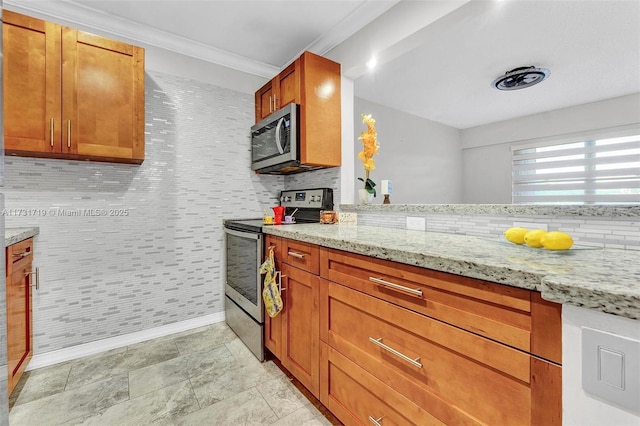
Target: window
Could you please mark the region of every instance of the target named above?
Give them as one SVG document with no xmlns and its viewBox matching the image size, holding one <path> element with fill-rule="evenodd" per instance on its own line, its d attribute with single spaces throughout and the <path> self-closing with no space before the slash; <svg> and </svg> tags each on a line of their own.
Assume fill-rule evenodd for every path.
<svg viewBox="0 0 640 426">
<path fill-rule="evenodd" d="M 607 205 L 640 203 L 640 131 L 636 125 L 634 129 L 611 132 L 607 135 L 593 135 L 561 141 L 544 141 L 526 146 L 512 147 L 512 203 L 544 204 Z"/>
</svg>

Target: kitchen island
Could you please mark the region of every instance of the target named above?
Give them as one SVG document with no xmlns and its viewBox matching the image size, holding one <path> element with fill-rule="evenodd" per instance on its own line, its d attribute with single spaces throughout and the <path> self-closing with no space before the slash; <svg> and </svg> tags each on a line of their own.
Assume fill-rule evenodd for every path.
<svg viewBox="0 0 640 426">
<path fill-rule="evenodd" d="M 603 345 L 618 350 L 618 341 L 637 342 L 640 338 L 640 261 L 639 251 L 583 246 L 577 244 L 568 251 L 553 252 L 510 243 L 499 236 L 474 236 L 350 224 L 302 224 L 293 226 L 265 226 L 262 231 L 274 237 L 279 237 L 398 263 L 425 268 L 425 274 L 429 274 L 428 269 L 497 283 L 507 288 L 513 287 L 539 292 L 543 299 L 562 304 L 562 369 L 561 398 L 554 397 L 544 402 L 536 402 L 531 406 L 561 403 L 562 424 L 597 424 L 603 413 L 617 424 L 633 424 L 640 418 L 633 407 L 623 406 L 614 398 L 596 396 L 581 385 L 585 374 L 593 376 L 598 371 L 587 367 L 586 360 L 597 354 L 596 348 L 584 347 L 582 335 L 585 326 L 615 339 Z M 630 390 L 637 380 L 626 372 Z M 633 353 L 629 353 L 629 360 L 635 359 Z M 325 360 L 320 365 L 332 364 Z"/>
</svg>

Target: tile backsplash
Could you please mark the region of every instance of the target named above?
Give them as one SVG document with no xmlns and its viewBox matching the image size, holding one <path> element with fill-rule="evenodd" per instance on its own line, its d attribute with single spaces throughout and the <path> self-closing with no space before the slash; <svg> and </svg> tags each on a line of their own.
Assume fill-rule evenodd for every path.
<svg viewBox="0 0 640 426">
<path fill-rule="evenodd" d="M 548 230 L 556 230 L 571 233 L 576 245 L 584 246 L 613 248 L 633 250 L 640 250 L 640 217 L 591 217 L 544 215 L 439 214 L 419 212 L 388 212 L 358 211 L 357 221 L 359 225 L 381 226 L 406 229 L 406 217 L 424 217 L 426 221 L 426 231 L 460 234 L 478 236 L 501 236 L 506 229 L 518 222 L 536 223 L 548 225 Z"/>
<path fill-rule="evenodd" d="M 5 215 L 6 227 L 39 226 L 40 232 L 35 241 L 35 265 L 40 267 L 41 288 L 33 294 L 34 350 L 38 354 L 224 311 L 222 219 L 230 217 L 261 217 L 263 208 L 274 205 L 285 184 L 285 177 L 257 175 L 250 171 L 249 127 L 253 124 L 253 96 L 209 84 L 156 72 L 146 74 L 146 161 L 140 166 L 92 162 L 6 157 L 6 209 L 37 209 L 47 213 L 32 217 Z"/>
</svg>

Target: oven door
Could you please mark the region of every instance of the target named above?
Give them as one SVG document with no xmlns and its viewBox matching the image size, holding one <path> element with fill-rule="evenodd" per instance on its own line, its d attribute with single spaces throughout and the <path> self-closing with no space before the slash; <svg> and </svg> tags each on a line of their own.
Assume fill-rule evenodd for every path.
<svg viewBox="0 0 640 426">
<path fill-rule="evenodd" d="M 257 322 L 261 324 L 264 322 L 264 315 L 261 278 L 259 268 L 263 258 L 263 237 L 261 233 L 247 232 L 224 228 L 226 239 L 226 269 L 225 294 L 247 313 Z"/>
</svg>

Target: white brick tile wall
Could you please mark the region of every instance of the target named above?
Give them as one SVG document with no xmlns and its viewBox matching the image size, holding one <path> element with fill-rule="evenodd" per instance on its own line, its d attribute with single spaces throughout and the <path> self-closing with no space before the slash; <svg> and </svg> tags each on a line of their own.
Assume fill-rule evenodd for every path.
<svg viewBox="0 0 640 426">
<path fill-rule="evenodd" d="M 33 305 L 35 354 L 42 353 L 223 311 L 222 252 L 223 246 L 222 219 L 230 217 L 261 217 L 262 209 L 274 205 L 284 184 L 284 177 L 255 175 L 250 169 L 249 129 L 253 122 L 253 96 L 208 84 L 155 72 L 146 75 L 146 159 L 142 166 L 12 157 L 6 157 L 6 208 L 37 208 L 52 212 L 60 208 L 74 213 L 80 209 L 124 209 L 128 216 L 83 216 L 5 217 L 7 227 L 36 225 L 41 228 L 35 247 L 35 261 L 41 272 L 41 289 L 34 293 Z"/>
</svg>

